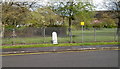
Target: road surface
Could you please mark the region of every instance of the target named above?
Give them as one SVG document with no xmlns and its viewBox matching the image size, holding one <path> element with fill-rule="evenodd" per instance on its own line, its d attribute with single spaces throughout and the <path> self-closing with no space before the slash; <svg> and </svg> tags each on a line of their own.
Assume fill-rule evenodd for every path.
<svg viewBox="0 0 120 69">
<path fill-rule="evenodd" d="M 97 51 L 81 52 L 74 52 L 58 53 L 53 53 L 41 54 L 27 55 L 11 56 L 6 56 L 2 57 L 3 63 L 3 67 L 118 67 L 118 52 L 117 50 L 114 50 L 110 51 Z"/>
</svg>

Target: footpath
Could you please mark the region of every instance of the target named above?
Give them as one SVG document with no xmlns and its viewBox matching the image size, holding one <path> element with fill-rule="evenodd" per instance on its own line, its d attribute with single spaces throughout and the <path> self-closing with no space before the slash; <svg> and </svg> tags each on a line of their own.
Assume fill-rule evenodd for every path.
<svg viewBox="0 0 120 69">
<path fill-rule="evenodd" d="M 92 46 L 70 46 L 56 47 L 43 47 L 29 48 L 17 48 L 13 49 L 15 48 L 11 49 L 2 49 L 2 55 L 9 54 L 13 54 L 26 53 L 31 53 L 44 52 L 55 52 L 68 51 L 84 51 L 88 50 L 86 51 L 95 50 L 112 50 L 119 49 L 119 47 L 120 45 L 96 45 Z"/>
</svg>

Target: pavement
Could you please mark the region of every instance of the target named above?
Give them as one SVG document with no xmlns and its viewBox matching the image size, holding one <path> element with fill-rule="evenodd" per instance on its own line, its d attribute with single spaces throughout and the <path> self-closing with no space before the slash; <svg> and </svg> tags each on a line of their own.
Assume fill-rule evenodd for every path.
<svg viewBox="0 0 120 69">
<path fill-rule="evenodd" d="M 97 50 L 118 50 L 119 49 L 119 45 L 95 45 L 93 46 L 71 46 L 57 47 L 44 47 L 30 48 L 26 48 L 12 49 L 2 49 L 2 55 L 0 55 L 0 56 L 10 54 L 20 54 L 31 53 L 35 53 L 42 52 L 40 53 L 51 52 L 58 52 L 71 51 L 84 51 Z"/>
</svg>

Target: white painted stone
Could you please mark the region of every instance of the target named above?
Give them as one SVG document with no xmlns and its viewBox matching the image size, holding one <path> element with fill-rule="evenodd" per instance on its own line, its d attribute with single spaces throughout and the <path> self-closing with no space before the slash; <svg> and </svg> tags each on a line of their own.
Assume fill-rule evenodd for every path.
<svg viewBox="0 0 120 69">
<path fill-rule="evenodd" d="M 52 34 L 52 40 L 53 44 L 58 44 L 57 39 L 57 34 L 58 33 L 54 32 Z"/>
</svg>

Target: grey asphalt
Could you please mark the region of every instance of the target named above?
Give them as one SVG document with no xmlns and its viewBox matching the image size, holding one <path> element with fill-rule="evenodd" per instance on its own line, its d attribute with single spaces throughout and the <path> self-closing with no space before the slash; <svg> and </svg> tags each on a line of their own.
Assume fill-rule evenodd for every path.
<svg viewBox="0 0 120 69">
<path fill-rule="evenodd" d="M 54 53 L 44 54 L 28 55 L 10 56 L 6 56 L 2 57 L 3 62 L 1 63 L 3 63 L 3 67 L 118 67 L 118 52 L 117 50 L 113 50 L 111 51 L 94 51 L 78 52 L 74 52 L 58 53 Z"/>
</svg>

